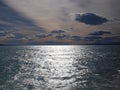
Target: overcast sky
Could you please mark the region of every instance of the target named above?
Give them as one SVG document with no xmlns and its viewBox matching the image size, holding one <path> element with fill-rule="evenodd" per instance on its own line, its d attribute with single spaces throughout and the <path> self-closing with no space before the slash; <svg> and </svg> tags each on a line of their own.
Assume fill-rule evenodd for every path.
<svg viewBox="0 0 120 90">
<path fill-rule="evenodd" d="M 119 44 L 120 42 L 120 10 L 119 3 L 120 5 L 120 0 L 1 0 L 0 3 L 0 44 Z"/>
</svg>

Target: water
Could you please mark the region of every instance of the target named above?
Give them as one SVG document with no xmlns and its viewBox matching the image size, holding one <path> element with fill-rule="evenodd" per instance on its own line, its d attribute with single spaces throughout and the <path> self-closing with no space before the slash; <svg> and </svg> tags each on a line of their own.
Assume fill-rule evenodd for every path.
<svg viewBox="0 0 120 90">
<path fill-rule="evenodd" d="M 79 46 L 1 46 L 0 49 L 0 90 L 120 90 L 120 46 L 114 45 L 109 46 L 109 45 L 103 46 L 105 45 L 92 46 L 83 45 Z"/>
</svg>

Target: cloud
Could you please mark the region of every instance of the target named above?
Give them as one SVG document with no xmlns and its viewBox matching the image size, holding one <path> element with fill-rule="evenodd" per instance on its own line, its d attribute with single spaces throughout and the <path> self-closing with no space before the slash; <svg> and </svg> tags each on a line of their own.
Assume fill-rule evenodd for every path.
<svg viewBox="0 0 120 90">
<path fill-rule="evenodd" d="M 88 41 L 92 41 L 101 40 L 103 38 L 100 36 L 88 36 L 83 38 L 85 39 L 83 40 Z"/>
<path fill-rule="evenodd" d="M 53 31 L 46 33 L 42 33 L 35 36 L 41 38 L 53 37 L 59 39 L 63 39 L 68 36 L 64 33 L 67 33 L 63 30 L 53 30 Z"/>
<path fill-rule="evenodd" d="M 107 31 L 96 31 L 89 34 L 90 35 L 98 35 L 98 36 L 106 34 L 111 34 L 111 32 Z"/>
<path fill-rule="evenodd" d="M 68 17 L 69 15 L 72 11 L 72 9 L 75 10 L 74 8 L 74 4 L 72 3 L 68 0 L 5 0 L 3 1 L 7 4 L 22 15 L 28 18 L 33 21 L 36 25 L 41 26 L 46 30 L 54 30 L 62 27 L 65 26 L 64 22 L 68 20 L 70 21 L 69 17 Z"/>
<path fill-rule="evenodd" d="M 55 30 L 50 32 L 53 34 L 61 34 L 66 32 L 63 30 Z"/>
<path fill-rule="evenodd" d="M 0 42 L 8 41 L 12 39 L 15 40 L 20 40 L 25 38 L 24 42 L 27 42 L 26 38 L 27 39 L 31 41 L 31 43 L 39 42 L 39 43 L 47 41 L 53 41 L 64 42 L 73 44 L 73 42 L 76 43 L 82 43 L 98 41 L 103 40 L 103 37 L 111 36 L 115 35 L 119 35 L 119 22 L 112 22 L 108 20 L 110 20 L 117 19 L 114 21 L 119 21 L 120 14 L 119 12 L 119 8 L 120 8 L 118 4 L 119 0 L 107 0 L 103 1 L 97 0 L 0 0 L 0 31 L 4 31 L 9 32 L 9 34 L 7 33 L 8 37 L 3 35 L 6 35 L 2 33 L 0 35 Z M 18 36 L 13 33 L 20 33 L 24 35 L 24 36 L 18 34 Z M 72 15 L 74 17 L 74 21 L 70 19 Z M 91 31 L 97 29 L 101 31 L 99 31 L 91 32 Z M 112 32 L 103 31 L 107 29 L 108 29 Z M 84 13 L 86 12 L 91 12 L 89 13 Z M 105 23 L 107 24 L 103 25 L 101 25 Z M 80 24 L 80 23 L 84 23 L 85 24 Z M 104 38 L 104 40 L 108 40 L 106 39 Z M 85 25 L 87 24 L 88 26 Z M 44 32 L 41 31 L 43 30 Z M 53 30 L 55 31 L 50 31 Z M 85 36 L 85 41 L 84 39 Z"/>
<path fill-rule="evenodd" d="M 36 37 L 43 38 L 51 37 L 55 38 L 59 40 L 65 40 L 66 38 L 66 40 L 79 41 L 81 40 L 81 37 L 79 36 L 74 36 L 69 34 L 63 30 L 55 30 L 47 33 L 43 33 L 38 35 L 36 35 Z"/>
<path fill-rule="evenodd" d="M 71 39 L 75 41 L 80 41 L 81 39 L 81 37 L 79 36 L 71 36 Z"/>
<path fill-rule="evenodd" d="M 90 25 L 100 25 L 104 23 L 108 22 L 108 19 L 105 18 L 92 13 L 86 13 L 82 14 L 75 14 L 75 20 L 79 22 L 84 23 Z"/>
<path fill-rule="evenodd" d="M 36 35 L 36 37 L 43 38 L 51 37 L 55 38 L 59 40 L 65 40 L 66 38 L 66 40 L 79 41 L 81 40 L 81 37 L 79 36 L 74 36 L 69 34 L 63 30 L 55 30 L 47 33 L 43 33 L 38 35 Z"/>
<path fill-rule="evenodd" d="M 60 40 L 66 39 L 76 41 L 80 41 L 81 39 L 81 37 L 79 36 L 74 36 L 70 35 L 66 32 L 63 30 L 53 30 L 55 31 L 51 31 L 53 37 L 54 37 Z"/>
<path fill-rule="evenodd" d="M 84 37 L 85 42 L 86 41 L 99 41 L 103 39 L 102 35 L 109 34 L 113 34 L 111 32 L 107 31 L 95 31 L 93 32 L 87 35 L 90 35 L 86 37 Z"/>
<path fill-rule="evenodd" d="M 67 35 L 57 35 L 56 37 L 57 39 L 61 39 L 61 40 L 67 37 Z"/>
<path fill-rule="evenodd" d="M 56 38 L 61 40 L 67 38 L 67 36 L 68 36 L 64 30 L 55 30 L 50 32 L 52 36 Z"/>
<path fill-rule="evenodd" d="M 33 30 L 44 31 L 43 28 L 36 26 L 32 20 L 28 20 L 30 19 L 24 17 L 13 9 L 13 8 L 10 7 L 6 4 L 5 4 L 3 0 L 0 0 L 0 13 L 1 11 L 0 16 L 0 30 L 20 30 L 23 26 L 25 28 L 29 27 Z"/>
</svg>

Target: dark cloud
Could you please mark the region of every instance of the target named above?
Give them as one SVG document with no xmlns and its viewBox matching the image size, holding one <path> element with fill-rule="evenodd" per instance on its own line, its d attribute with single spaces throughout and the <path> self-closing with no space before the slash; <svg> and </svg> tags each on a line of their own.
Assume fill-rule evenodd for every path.
<svg viewBox="0 0 120 90">
<path fill-rule="evenodd" d="M 56 38 L 59 39 L 63 39 L 67 37 L 67 35 L 57 35 Z"/>
<path fill-rule="evenodd" d="M 50 32 L 52 36 L 56 38 L 61 40 L 67 38 L 68 36 L 64 30 L 55 30 Z"/>
<path fill-rule="evenodd" d="M 66 39 L 69 40 L 76 41 L 80 41 L 81 39 L 81 37 L 79 36 L 74 36 L 70 35 L 63 30 L 55 30 L 57 31 L 52 31 L 52 36 L 60 40 Z"/>
<path fill-rule="evenodd" d="M 75 14 L 75 20 L 79 22 L 91 25 L 100 25 L 107 22 L 109 20 L 105 18 L 92 13 L 86 13 L 84 14 Z"/>
<path fill-rule="evenodd" d="M 73 36 L 66 34 L 68 33 L 63 30 L 56 30 L 51 32 L 53 37 L 54 37 L 60 40 L 67 39 L 75 41 L 80 41 L 81 39 L 81 37 L 79 36 Z"/>
<path fill-rule="evenodd" d="M 71 39 L 75 41 L 80 41 L 81 39 L 81 37 L 79 36 L 71 36 Z"/>
<path fill-rule="evenodd" d="M 111 32 L 107 31 L 96 31 L 89 34 L 90 35 L 100 35 L 98 36 L 106 34 L 111 34 Z"/>
<path fill-rule="evenodd" d="M 80 41 L 81 39 L 81 37 L 79 36 L 73 36 L 68 34 L 68 33 L 63 30 L 56 30 L 49 32 L 45 34 L 45 33 L 37 35 L 36 36 L 36 37 L 43 38 L 49 37 L 53 37 L 59 40 L 66 40 L 64 39 L 75 41 Z"/>
<path fill-rule="evenodd" d="M 36 37 L 43 38 L 49 37 L 53 35 L 50 33 L 42 33 L 37 35 L 36 36 Z"/>
<path fill-rule="evenodd" d="M 113 34 L 111 32 L 107 31 L 95 31 L 91 33 L 90 32 L 89 36 L 85 37 L 84 40 L 87 41 L 99 41 L 103 39 L 102 36 L 102 35 L 109 34 Z"/>
<path fill-rule="evenodd" d="M 101 40 L 103 38 L 100 36 L 88 36 L 83 39 L 86 41 L 92 41 Z"/>
<path fill-rule="evenodd" d="M 53 34 L 61 34 L 66 32 L 63 30 L 55 30 L 50 32 Z"/>
<path fill-rule="evenodd" d="M 58 39 L 63 39 L 68 36 L 66 35 L 64 30 L 56 30 L 46 33 L 42 33 L 38 35 L 35 36 L 41 38 L 54 37 Z"/>
</svg>

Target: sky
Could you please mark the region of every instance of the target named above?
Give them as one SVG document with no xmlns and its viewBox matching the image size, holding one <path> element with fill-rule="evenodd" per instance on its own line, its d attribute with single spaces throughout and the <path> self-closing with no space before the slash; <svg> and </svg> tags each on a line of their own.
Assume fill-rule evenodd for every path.
<svg viewBox="0 0 120 90">
<path fill-rule="evenodd" d="M 120 44 L 120 10 L 119 3 L 120 5 L 120 0 L 0 0 L 0 44 L 4 44 L 19 45 L 24 45 L 28 44 L 33 45 L 58 45 L 56 44 L 65 45 L 63 44 L 69 45 L 90 44 Z"/>
</svg>

